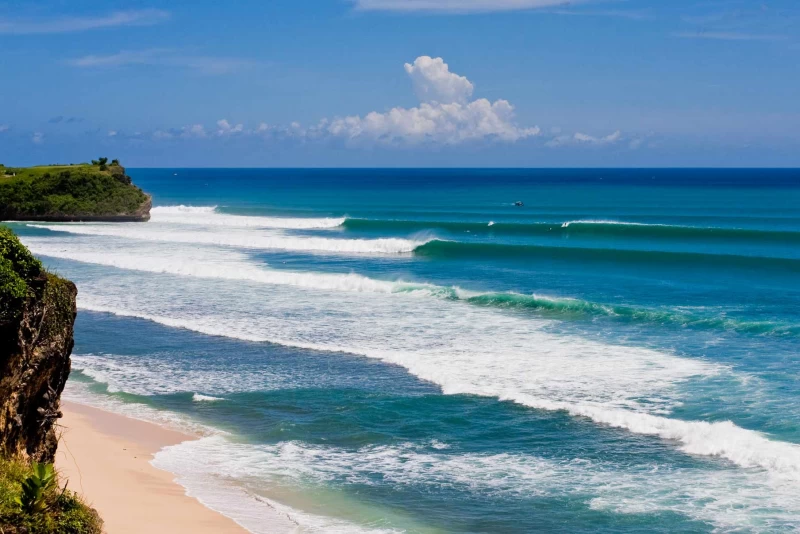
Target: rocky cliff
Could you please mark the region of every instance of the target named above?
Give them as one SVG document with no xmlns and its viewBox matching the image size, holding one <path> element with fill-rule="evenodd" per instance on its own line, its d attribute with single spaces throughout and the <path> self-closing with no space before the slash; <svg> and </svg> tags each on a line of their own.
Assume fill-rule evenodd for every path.
<svg viewBox="0 0 800 534">
<path fill-rule="evenodd" d="M 9 229 L 0 227 L 0 452 L 9 457 L 20 457 L 49 462 L 53 461 L 57 445 L 55 424 L 60 415 L 60 397 L 70 371 L 70 356 L 73 346 L 73 328 L 76 315 L 76 301 L 77 289 L 73 283 L 46 272 L 41 265 L 19 241 Z"/>
</svg>

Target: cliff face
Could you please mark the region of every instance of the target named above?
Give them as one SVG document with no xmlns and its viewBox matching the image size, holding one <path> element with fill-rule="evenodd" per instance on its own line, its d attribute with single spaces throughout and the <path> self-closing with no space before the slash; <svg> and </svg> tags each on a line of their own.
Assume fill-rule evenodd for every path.
<svg viewBox="0 0 800 534">
<path fill-rule="evenodd" d="M 0 324 L 0 451 L 7 456 L 20 456 L 46 462 L 53 462 L 57 444 L 55 424 L 60 415 L 60 397 L 70 371 L 77 289 L 73 283 L 36 268 L 38 264 L 10 232 L 0 232 L 0 268 L 20 265 L 18 255 L 25 253 L 33 263 L 32 274 L 20 279 L 25 282 L 24 293 L 14 293 L 15 289 L 8 291 L 9 283 L 15 283 L 13 270 L 0 271 L 0 298 L 3 302 Z"/>
</svg>

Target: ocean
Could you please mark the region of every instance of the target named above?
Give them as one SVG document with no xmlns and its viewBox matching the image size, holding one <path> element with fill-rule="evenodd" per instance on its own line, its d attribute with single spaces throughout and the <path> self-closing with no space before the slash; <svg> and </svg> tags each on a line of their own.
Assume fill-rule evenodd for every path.
<svg viewBox="0 0 800 534">
<path fill-rule="evenodd" d="M 161 450 L 154 464 L 175 473 L 188 492 L 256 533 L 270 532 L 262 517 L 273 508 L 289 516 L 306 532 L 523 533 L 534 532 L 788 532 L 800 529 L 800 170 L 385 170 L 129 169 L 135 183 L 155 197 L 150 223 L 10 224 L 49 268 L 74 281 L 79 288 L 76 342 L 67 398 L 198 433 L 203 438 Z"/>
</svg>

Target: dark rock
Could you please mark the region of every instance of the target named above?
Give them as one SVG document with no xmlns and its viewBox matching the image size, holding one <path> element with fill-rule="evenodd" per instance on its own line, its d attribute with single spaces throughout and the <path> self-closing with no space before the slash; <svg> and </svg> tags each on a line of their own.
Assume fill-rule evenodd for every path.
<svg viewBox="0 0 800 534">
<path fill-rule="evenodd" d="M 0 323 L 0 449 L 5 455 L 22 457 L 44 462 L 53 462 L 58 440 L 54 423 L 60 416 L 60 396 L 70 371 L 70 356 L 74 345 L 73 330 L 76 313 L 76 300 L 77 290 L 74 284 L 51 274 L 43 272 L 30 285 L 33 293 L 25 300 L 21 314 L 15 319 Z"/>
</svg>

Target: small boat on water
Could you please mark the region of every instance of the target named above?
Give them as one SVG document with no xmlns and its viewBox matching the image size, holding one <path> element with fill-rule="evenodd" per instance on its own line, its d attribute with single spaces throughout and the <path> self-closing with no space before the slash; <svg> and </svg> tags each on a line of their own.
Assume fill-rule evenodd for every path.
<svg viewBox="0 0 800 534">
<path fill-rule="evenodd" d="M 520 207 L 524 206 L 524 203 L 521 201 L 516 201 L 514 204 L 514 206 Z"/>
</svg>

